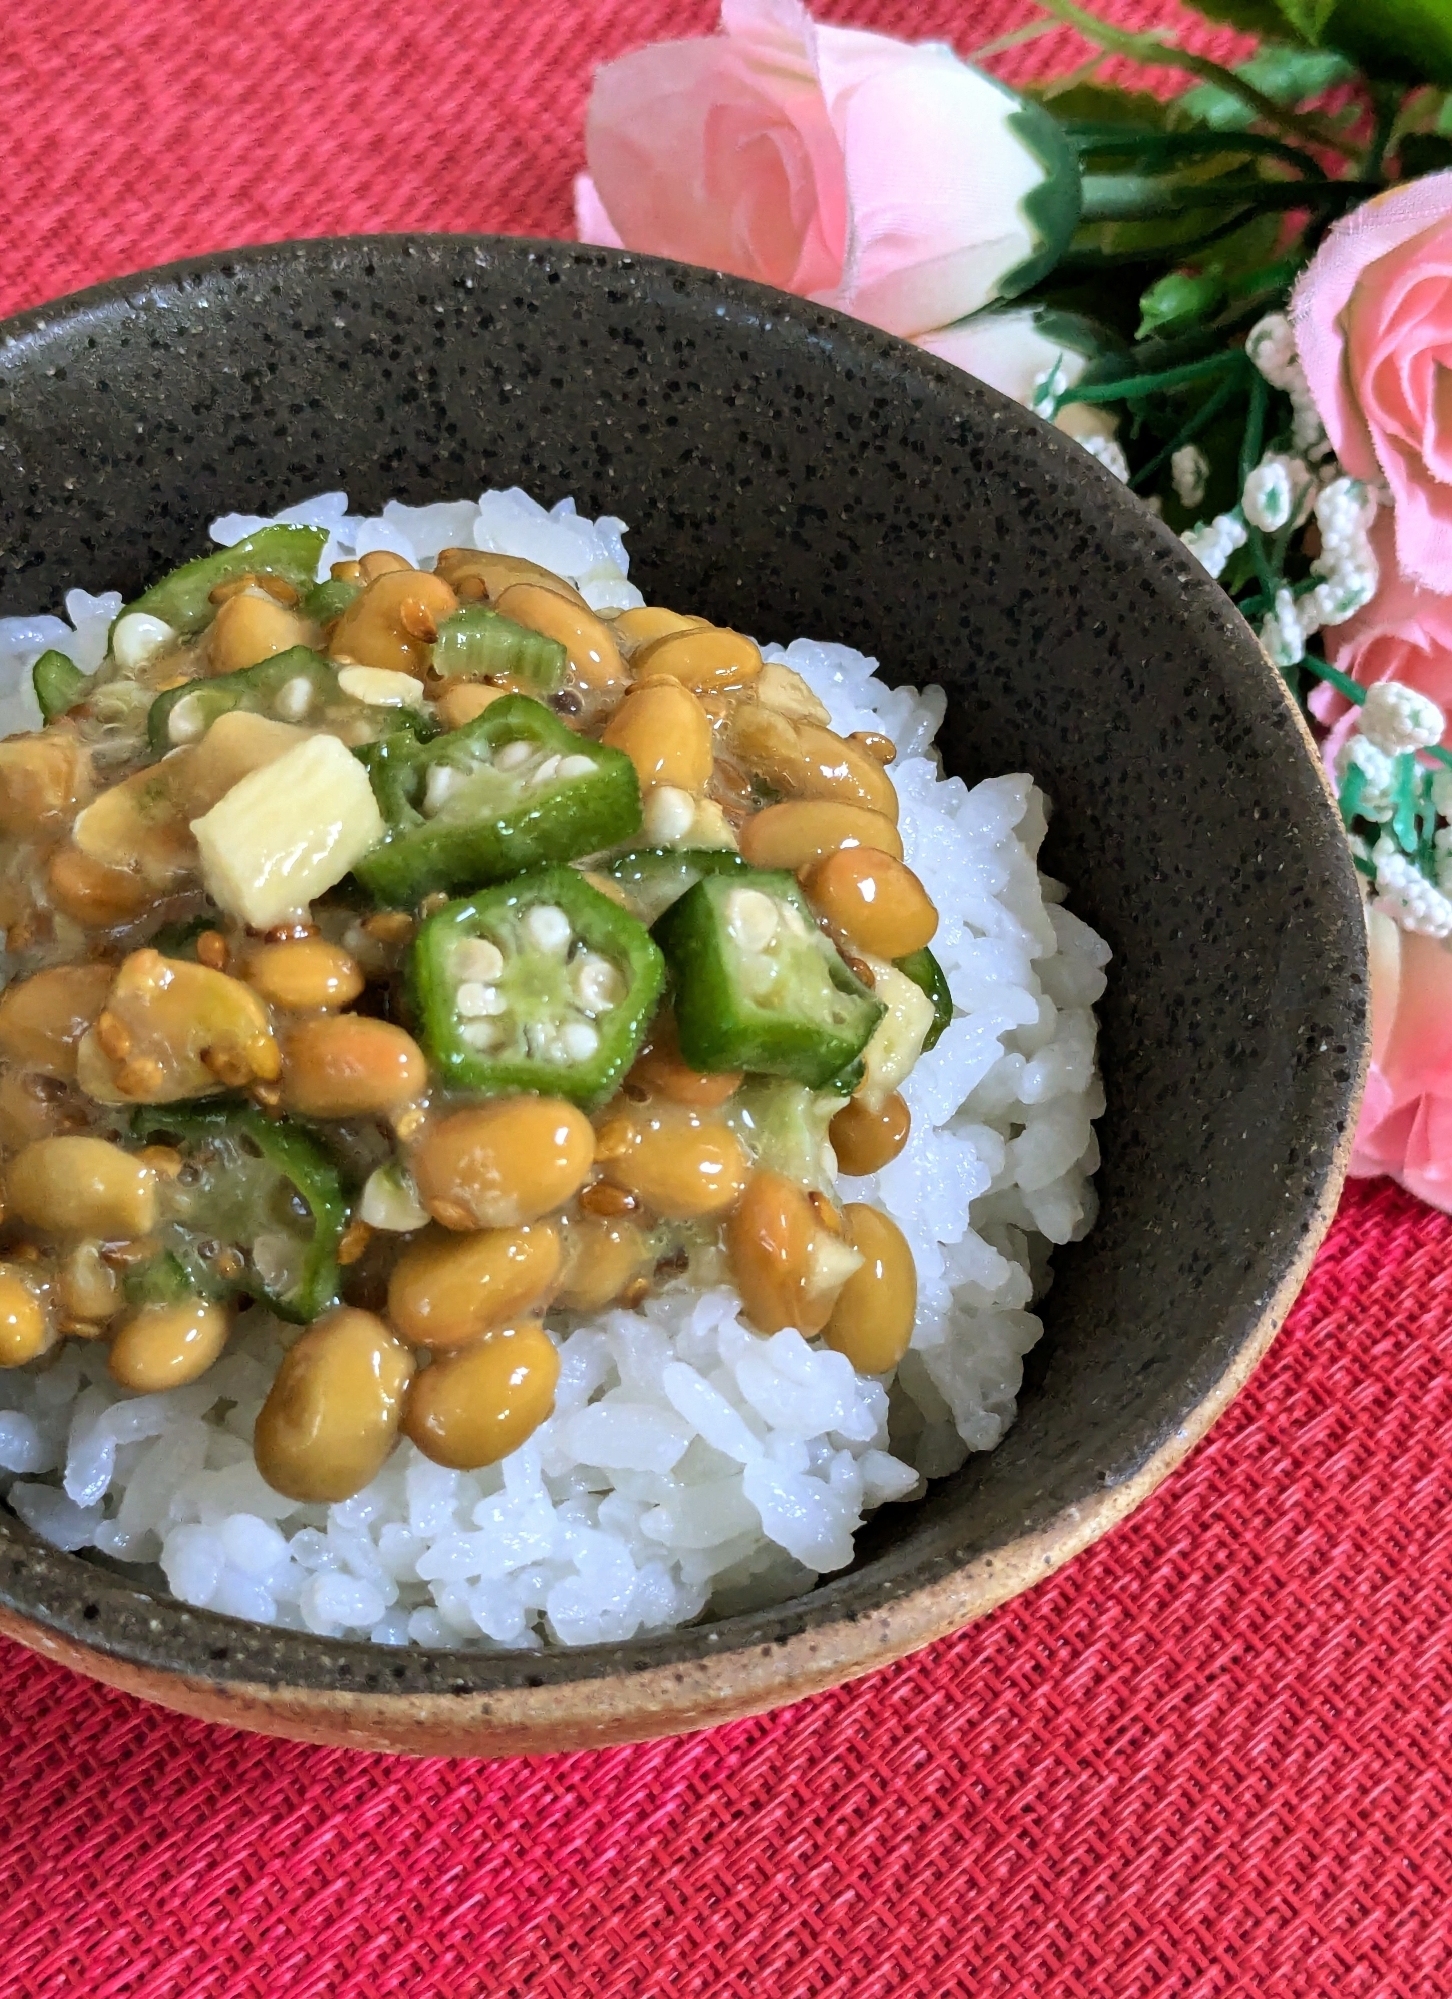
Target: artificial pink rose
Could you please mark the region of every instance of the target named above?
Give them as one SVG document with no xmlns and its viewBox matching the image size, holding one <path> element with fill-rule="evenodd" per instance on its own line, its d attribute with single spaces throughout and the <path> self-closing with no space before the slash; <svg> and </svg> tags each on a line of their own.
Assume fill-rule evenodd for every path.
<svg viewBox="0 0 1452 1999">
<path fill-rule="evenodd" d="M 576 185 L 580 237 L 711 266 L 832 305 L 909 339 L 934 336 L 1024 286 L 1055 260 L 1078 216 L 1078 171 L 1050 119 L 940 44 L 907 45 L 882 35 L 815 24 L 797 0 L 723 0 L 720 35 L 648 46 L 598 70 L 587 118 L 588 173 Z M 951 358 L 972 355 L 968 336 Z"/>
<path fill-rule="evenodd" d="M 1400 930 L 1386 914 L 1374 909 L 1369 913 L 1373 1042 L 1371 1064 L 1350 1166 L 1352 1176 L 1391 1175 L 1415 1196 L 1452 1213 L 1452 950 L 1434 939 Z"/>
<path fill-rule="evenodd" d="M 1368 202 L 1336 224 L 1294 290 L 1291 315 L 1308 386 L 1341 463 L 1355 478 L 1387 481 L 1394 504 L 1397 566 L 1406 580 L 1452 595 L 1452 244 L 1452 170 L 1410 181 Z"/>
<path fill-rule="evenodd" d="M 1365 688 L 1385 680 L 1396 680 L 1427 696 L 1447 714 L 1452 716 L 1452 598 L 1420 587 L 1397 572 L 1392 544 L 1393 525 L 1386 513 L 1379 514 L 1370 534 L 1382 581 L 1372 601 L 1344 624 L 1324 629 L 1331 662 Z M 1344 696 L 1324 682 L 1311 694 L 1310 707 L 1320 721 L 1334 727 L 1328 753 L 1339 747 L 1354 709 Z"/>
</svg>

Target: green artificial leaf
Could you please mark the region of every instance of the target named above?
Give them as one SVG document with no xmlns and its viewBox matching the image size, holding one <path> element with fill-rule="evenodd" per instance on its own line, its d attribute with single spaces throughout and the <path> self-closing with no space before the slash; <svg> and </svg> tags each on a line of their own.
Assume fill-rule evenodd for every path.
<svg viewBox="0 0 1452 1999">
<path fill-rule="evenodd" d="M 1189 0 L 1196 11 L 1207 18 L 1265 37 L 1283 36 L 1287 25 L 1297 26 L 1288 12 L 1273 0 Z M 1356 4 L 1374 4 L 1374 0 L 1356 0 Z"/>
<path fill-rule="evenodd" d="M 1021 145 L 1043 170 L 1043 178 L 1022 197 L 1019 205 L 1033 232 L 1035 249 L 1028 259 L 999 278 L 996 296 L 1002 300 L 1025 290 L 1053 270 L 1073 236 L 1081 209 L 1081 177 L 1077 155 L 1057 118 L 1033 100 L 1021 99 L 1016 109 L 1003 121 Z"/>
<path fill-rule="evenodd" d="M 1247 61 L 1236 66 L 1234 73 L 1277 102 L 1290 108 L 1318 97 L 1355 73 L 1352 64 L 1336 50 L 1300 48 L 1269 42 Z M 1257 120 L 1253 108 L 1231 91 L 1214 83 L 1193 88 L 1174 101 L 1182 111 L 1215 130 L 1231 131 L 1247 129 Z"/>
<path fill-rule="evenodd" d="M 1406 84 L 1427 83 L 1452 86 L 1452 0 L 1337 0 L 1324 31 L 1324 41 L 1353 59 L 1371 78 Z"/>
<path fill-rule="evenodd" d="M 1145 92 L 1135 92 L 1084 81 L 1062 90 L 1042 93 L 1060 124 L 1113 125 L 1148 131 L 1163 131 L 1168 128 L 1177 100 L 1160 100 Z"/>
<path fill-rule="evenodd" d="M 1452 138 L 1434 133 L 1411 133 L 1402 139 L 1398 148 L 1398 155 L 1402 179 L 1411 179 L 1452 167 Z"/>
<path fill-rule="evenodd" d="M 1275 0 L 1281 13 L 1296 31 L 1307 41 L 1314 45 L 1319 43 L 1327 24 L 1337 4 L 1337 0 Z"/>
<path fill-rule="evenodd" d="M 1153 333 L 1164 335 L 1185 331 L 1210 317 L 1218 308 L 1225 296 L 1225 285 L 1218 275 L 1176 271 L 1169 273 L 1146 289 L 1140 300 L 1140 319 L 1136 337 L 1142 339 Z"/>
</svg>

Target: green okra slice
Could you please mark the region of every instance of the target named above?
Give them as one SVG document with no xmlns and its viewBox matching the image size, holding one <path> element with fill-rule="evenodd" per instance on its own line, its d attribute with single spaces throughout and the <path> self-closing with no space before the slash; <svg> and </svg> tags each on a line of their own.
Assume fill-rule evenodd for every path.
<svg viewBox="0 0 1452 1999">
<path fill-rule="evenodd" d="M 66 712 L 78 702 L 91 678 L 80 670 L 67 655 L 52 649 L 42 653 L 32 671 L 33 688 L 44 719 L 49 721 Z"/>
<path fill-rule="evenodd" d="M 522 876 L 445 907 L 422 924 L 410 952 L 409 981 L 414 1011 L 426 1052 L 448 1088 L 481 1095 L 529 1091 L 565 1097 L 587 1109 L 607 1100 L 634 1060 L 664 989 L 665 964 L 644 926 L 566 866 Z"/>
<path fill-rule="evenodd" d="M 351 741 L 366 741 L 402 731 L 413 741 L 429 726 L 415 708 L 368 705 L 343 692 L 334 663 L 301 645 L 235 672 L 188 682 L 157 695 L 148 712 L 148 740 L 156 754 L 200 739 L 220 715 L 238 708 L 281 721 L 334 731 Z"/>
<path fill-rule="evenodd" d="M 628 899 L 632 912 L 648 927 L 705 875 L 740 872 L 747 866 L 738 853 L 728 849 L 688 849 L 648 848 L 634 849 L 611 860 L 602 872 L 617 882 Z"/>
<path fill-rule="evenodd" d="M 349 1217 L 338 1170 L 311 1134 L 285 1120 L 270 1120 L 248 1103 L 218 1103 L 202 1107 L 156 1106 L 136 1111 L 131 1134 L 140 1141 L 172 1143 L 183 1157 L 177 1177 L 160 1181 L 159 1254 L 130 1275 L 127 1291 L 141 1302 L 164 1302 L 182 1286 L 212 1299 L 251 1296 L 288 1321 L 307 1324 L 336 1301 L 338 1286 L 337 1246 Z"/>
<path fill-rule="evenodd" d="M 565 683 L 568 667 L 568 651 L 562 643 L 535 632 L 483 604 L 467 604 L 440 624 L 431 654 L 436 674 L 472 678 L 496 676 L 513 678 L 543 696 L 557 693 Z"/>
<path fill-rule="evenodd" d="M 335 621 L 361 593 L 363 586 L 359 583 L 339 578 L 329 578 L 313 587 L 304 598 L 301 607 L 302 615 L 320 625 L 328 625 Z"/>
<path fill-rule="evenodd" d="M 524 871 L 607 849 L 637 833 L 641 822 L 640 792 L 634 767 L 623 753 L 578 735 L 543 705 L 519 693 L 501 697 L 465 726 L 418 746 L 397 738 L 364 754 L 388 834 L 356 868 L 357 877 L 382 904 L 407 906 L 430 892 L 476 889 Z"/>
<path fill-rule="evenodd" d="M 896 968 L 923 991 L 933 1004 L 934 1020 L 922 1045 L 924 1054 L 934 1048 L 954 1016 L 954 1005 L 946 977 L 936 959 L 926 946 L 895 961 Z"/>
<path fill-rule="evenodd" d="M 232 546 L 181 565 L 148 589 L 121 614 L 143 613 L 161 620 L 185 638 L 197 635 L 211 623 L 218 607 L 210 600 L 213 589 L 247 575 L 275 576 L 291 584 L 302 598 L 313 586 L 320 557 L 328 539 L 326 530 L 283 524 L 260 529 Z"/>
<path fill-rule="evenodd" d="M 808 902 L 790 873 L 747 871 L 704 876 L 656 922 L 652 933 L 664 952 L 673 981 L 675 1015 L 681 1055 L 691 1067 L 705 1072 L 739 1070 L 782 1076 L 818 1090 L 833 1082 L 866 1045 L 885 1009 L 853 973 L 815 921 Z"/>
</svg>

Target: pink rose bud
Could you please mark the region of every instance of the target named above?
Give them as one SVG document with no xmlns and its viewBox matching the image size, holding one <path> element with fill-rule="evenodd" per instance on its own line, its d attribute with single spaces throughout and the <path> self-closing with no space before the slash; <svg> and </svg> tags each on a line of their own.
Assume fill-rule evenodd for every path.
<svg viewBox="0 0 1452 1999">
<path fill-rule="evenodd" d="M 886 36 L 816 24 L 796 0 L 723 0 L 720 35 L 648 46 L 598 70 L 587 118 L 588 173 L 576 185 L 580 237 L 711 266 L 832 305 L 971 367 L 974 350 L 993 363 L 1005 353 L 1004 328 L 987 328 L 982 342 L 946 339 L 943 331 L 1024 288 L 1055 262 L 1078 218 L 1078 165 L 1051 119 L 941 44 L 908 45 Z M 1041 340 L 1043 366 L 1052 367 L 1056 354 Z"/>
</svg>

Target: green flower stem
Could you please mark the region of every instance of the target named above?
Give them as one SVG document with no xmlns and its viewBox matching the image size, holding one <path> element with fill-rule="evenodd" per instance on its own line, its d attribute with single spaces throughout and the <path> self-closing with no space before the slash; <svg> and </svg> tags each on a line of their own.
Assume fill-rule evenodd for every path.
<svg viewBox="0 0 1452 1999">
<path fill-rule="evenodd" d="M 1360 766 L 1354 763 L 1349 766 L 1340 790 L 1339 803 L 1344 825 L 1348 831 L 1357 815 L 1366 784 L 1365 775 Z"/>
<path fill-rule="evenodd" d="M 1328 662 L 1308 656 L 1305 662 L 1314 674 L 1334 688 L 1355 705 L 1365 705 L 1366 691 L 1349 676 Z"/>
<path fill-rule="evenodd" d="M 1140 400 L 1150 395 L 1188 386 L 1230 370 L 1237 371 L 1249 365 L 1242 349 L 1222 349 L 1203 359 L 1156 373 L 1122 378 L 1109 382 L 1080 385 L 1066 391 L 1056 401 L 1054 414 L 1066 403 L 1099 403 Z"/>
<path fill-rule="evenodd" d="M 1100 152 L 1111 155 L 1142 155 L 1167 161 L 1232 155 L 1276 157 L 1295 167 L 1310 180 L 1325 181 L 1329 176 L 1312 154 L 1266 134 L 1209 132 L 1167 133 L 1129 129 L 1121 126 L 1065 121 L 1064 129 L 1071 144 L 1082 155 Z"/>
<path fill-rule="evenodd" d="M 1402 101 L 1402 92 L 1394 86 L 1373 83 L 1371 87 L 1374 106 L 1374 125 L 1369 147 L 1359 164 L 1362 178 L 1385 183 L 1384 163 L 1396 125 Z"/>
<path fill-rule="evenodd" d="M 1243 492 L 1246 480 L 1259 461 L 1263 450 L 1264 431 L 1269 395 L 1269 383 L 1256 369 L 1251 385 L 1245 427 L 1243 431 L 1238 466 L 1238 492 Z"/>
<path fill-rule="evenodd" d="M 1248 545 L 1262 591 L 1269 607 L 1273 609 L 1282 579 L 1273 567 L 1267 549 L 1263 531 L 1251 525 L 1248 529 Z"/>
<path fill-rule="evenodd" d="M 1141 221 L 1237 204 L 1255 213 L 1353 205 L 1382 190 L 1377 181 L 1271 181 L 1242 177 L 1214 182 L 1183 182 L 1150 175 L 1084 175 L 1081 223 Z"/>
<path fill-rule="evenodd" d="M 1158 32 L 1136 33 L 1114 28 L 1071 0 L 1037 0 L 1044 11 L 1077 30 L 1093 45 L 1147 64 L 1176 67 L 1228 91 L 1248 105 L 1266 124 L 1300 138 L 1304 143 L 1327 148 L 1344 155 L 1347 150 L 1345 136 L 1317 115 L 1298 113 L 1281 105 L 1231 70 L 1205 57 L 1179 49 Z"/>
<path fill-rule="evenodd" d="M 1117 267 L 1134 265 L 1161 270 L 1166 262 L 1181 264 L 1191 260 L 1216 243 L 1233 234 L 1255 214 L 1253 209 L 1242 207 L 1234 210 L 1214 227 L 1195 237 L 1152 248 L 1139 247 L 1121 251 L 1067 250 L 1056 268 L 1056 275 L 1062 277 L 1090 277 L 1107 275 Z"/>
<path fill-rule="evenodd" d="M 1238 372 L 1229 375 L 1194 415 L 1183 424 L 1180 429 L 1159 452 L 1133 475 L 1129 482 L 1131 490 L 1140 490 L 1168 464 L 1175 453 L 1209 427 L 1242 389 L 1242 381 Z"/>
</svg>

